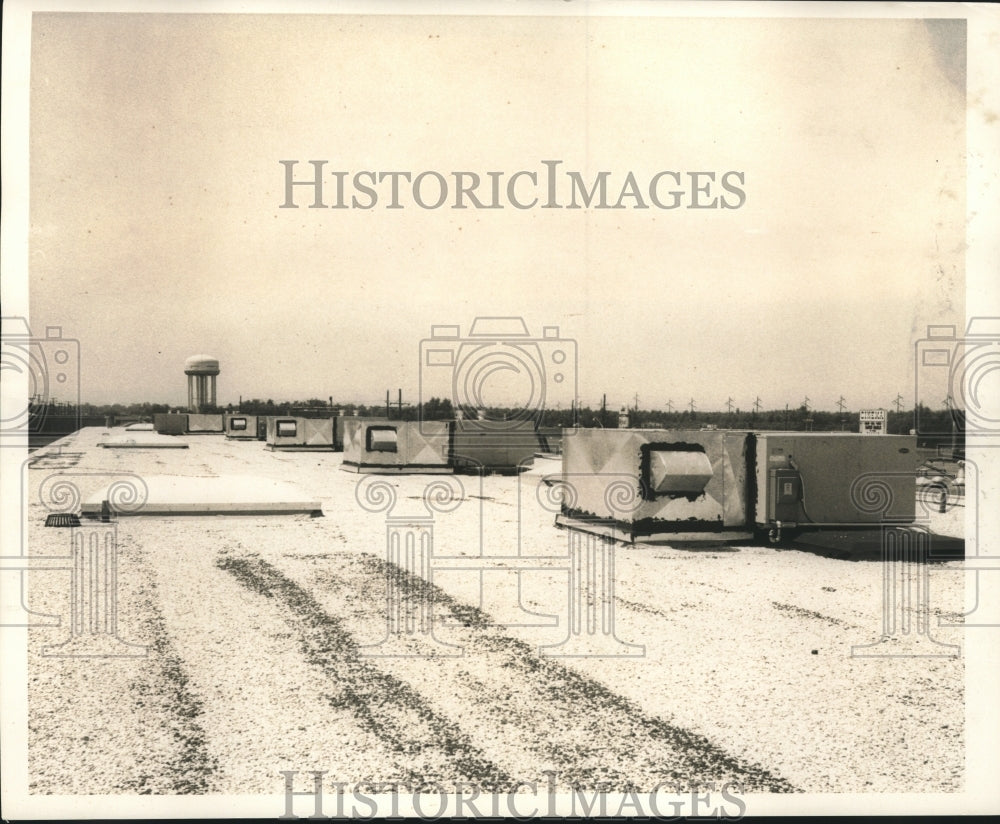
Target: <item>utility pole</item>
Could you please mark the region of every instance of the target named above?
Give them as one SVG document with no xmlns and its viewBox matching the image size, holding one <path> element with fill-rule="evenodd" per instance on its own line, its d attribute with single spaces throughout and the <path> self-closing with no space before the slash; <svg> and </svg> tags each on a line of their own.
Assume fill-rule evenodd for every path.
<svg viewBox="0 0 1000 824">
<path fill-rule="evenodd" d="M 726 403 L 727 407 L 728 414 L 732 414 L 732 410 L 734 401 L 733 400 L 730 395 Z"/>
<path fill-rule="evenodd" d="M 673 407 L 672 400 L 668 399 L 667 403 L 667 407 L 668 413 L 672 413 L 673 411 Z"/>
<path fill-rule="evenodd" d="M 903 397 L 901 394 L 897 393 L 897 397 L 893 402 L 896 407 L 897 414 L 901 412 L 901 409 Z"/>
<path fill-rule="evenodd" d="M 761 399 L 757 395 L 753 404 L 755 413 L 759 413 L 762 405 Z"/>
<path fill-rule="evenodd" d="M 836 404 L 838 407 L 839 412 L 842 416 L 846 403 L 845 399 L 842 394 Z"/>
<path fill-rule="evenodd" d="M 634 397 L 634 411 L 638 412 L 638 394 L 636 393 Z"/>
<path fill-rule="evenodd" d="M 606 411 L 606 393 L 602 395 L 601 414 L 600 420 L 602 428 L 606 427 L 606 417 L 605 419 Z"/>
<path fill-rule="evenodd" d="M 403 417 L 402 414 L 402 405 L 403 407 L 402 398 L 402 391 L 400 387 L 398 390 L 398 411 L 400 421 Z"/>
</svg>

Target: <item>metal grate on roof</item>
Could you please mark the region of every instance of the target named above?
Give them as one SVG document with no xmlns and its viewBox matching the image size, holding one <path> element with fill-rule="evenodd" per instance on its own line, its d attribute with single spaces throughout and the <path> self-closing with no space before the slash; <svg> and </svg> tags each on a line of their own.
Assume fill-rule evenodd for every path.
<svg viewBox="0 0 1000 824">
<path fill-rule="evenodd" d="M 69 513 L 52 513 L 47 516 L 45 524 L 46 527 L 77 527 L 81 525 L 80 519 L 77 514 Z"/>
</svg>

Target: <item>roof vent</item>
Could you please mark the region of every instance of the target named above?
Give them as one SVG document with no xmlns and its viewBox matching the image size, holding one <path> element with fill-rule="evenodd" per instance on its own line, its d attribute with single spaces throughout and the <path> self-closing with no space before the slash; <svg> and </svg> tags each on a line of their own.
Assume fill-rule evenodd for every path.
<svg viewBox="0 0 1000 824">
<path fill-rule="evenodd" d="M 45 524 L 46 527 L 77 527 L 81 525 L 80 519 L 78 515 L 71 513 L 52 513 L 47 516 Z"/>
</svg>

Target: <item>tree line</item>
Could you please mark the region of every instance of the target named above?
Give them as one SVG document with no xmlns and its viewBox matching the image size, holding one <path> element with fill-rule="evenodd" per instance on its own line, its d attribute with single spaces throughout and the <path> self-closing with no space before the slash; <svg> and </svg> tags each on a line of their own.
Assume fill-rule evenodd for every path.
<svg viewBox="0 0 1000 824">
<path fill-rule="evenodd" d="M 858 412 L 834 412 L 809 409 L 803 405 L 795 409 L 745 410 L 710 412 L 684 410 L 628 409 L 628 426 L 632 428 L 672 428 L 685 429 L 711 427 L 722 429 L 749 429 L 830 432 L 858 432 L 859 423 Z M 284 415 L 306 417 L 324 417 L 341 414 L 404 420 L 448 420 L 456 417 L 456 409 L 449 398 L 432 398 L 422 404 L 339 404 L 317 398 L 283 402 L 253 398 L 236 405 L 230 404 L 203 410 L 217 413 L 238 412 L 254 415 Z M 531 415 L 519 408 L 501 407 L 484 410 L 490 420 L 530 418 L 542 427 L 568 427 L 572 426 L 618 428 L 619 412 L 583 406 L 573 409 L 544 410 Z M 935 433 L 949 437 L 955 428 L 962 430 L 961 413 L 946 409 L 933 410 L 921 404 L 916 410 L 887 412 L 887 430 L 889 434 L 906 434 L 915 429 L 922 433 Z M 144 402 L 128 404 L 79 404 L 78 413 L 83 416 L 115 415 L 125 417 L 152 418 L 153 414 L 184 410 L 170 405 Z M 73 407 L 60 404 L 52 413 L 71 412 Z"/>
</svg>

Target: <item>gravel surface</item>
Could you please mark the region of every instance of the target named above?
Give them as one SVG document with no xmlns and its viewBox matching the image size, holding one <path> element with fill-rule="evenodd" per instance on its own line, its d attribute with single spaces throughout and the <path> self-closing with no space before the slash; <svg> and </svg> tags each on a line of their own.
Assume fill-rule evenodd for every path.
<svg viewBox="0 0 1000 824">
<path fill-rule="evenodd" d="M 618 639 L 645 647 L 642 657 L 551 658 L 539 655 L 538 646 L 559 644 L 567 632 L 567 536 L 537 502 L 536 487 L 549 465 L 515 477 L 462 478 L 462 505 L 434 520 L 435 554 L 471 558 L 482 550 L 507 555 L 526 554 L 551 558 L 529 572 L 436 571 L 431 585 L 386 563 L 386 513 L 365 511 L 354 497 L 359 476 L 339 471 L 340 453 L 273 453 L 258 443 L 189 436 L 189 450 L 107 450 L 95 448 L 104 430 L 92 427 L 39 451 L 30 479 L 35 488 L 51 473 L 118 471 L 179 477 L 261 476 L 292 484 L 322 502 L 325 517 L 289 516 L 132 517 L 119 519 L 118 636 L 147 648 L 143 657 L 91 659 L 45 657 L 43 648 L 65 639 L 67 628 L 40 628 L 29 633 L 29 767 L 32 793 L 281 793 L 284 770 L 327 770 L 331 781 L 475 783 L 486 791 L 556 772 L 560 786 L 645 791 L 667 779 L 689 784 L 736 781 L 748 792 L 954 792 L 962 789 L 964 770 L 964 674 L 962 657 L 852 657 L 852 647 L 876 642 L 882 633 L 882 564 L 849 562 L 774 547 L 620 547 L 616 553 L 615 627 Z M 417 632 L 400 642 L 408 657 L 369 657 L 386 633 L 386 588 L 389 577 L 409 596 L 430 602 L 440 647 Z M 959 562 L 929 566 L 932 635 L 938 642 L 962 646 L 962 630 L 935 624 L 964 610 L 964 579 Z M 68 615 L 69 572 L 33 573 L 29 598 L 33 610 Z M 30 548 L 33 555 L 66 555 L 69 530 L 44 528 L 45 510 L 35 501 L 29 507 Z M 421 497 L 429 477 L 384 478 L 397 495 L 392 517 L 427 515 Z M 555 615 L 559 626 L 528 626 L 517 602 L 534 613 Z M 935 520 L 936 528 L 957 535 L 963 522 L 954 509 Z M 84 496 L 108 482 L 106 478 L 81 476 Z"/>
</svg>

